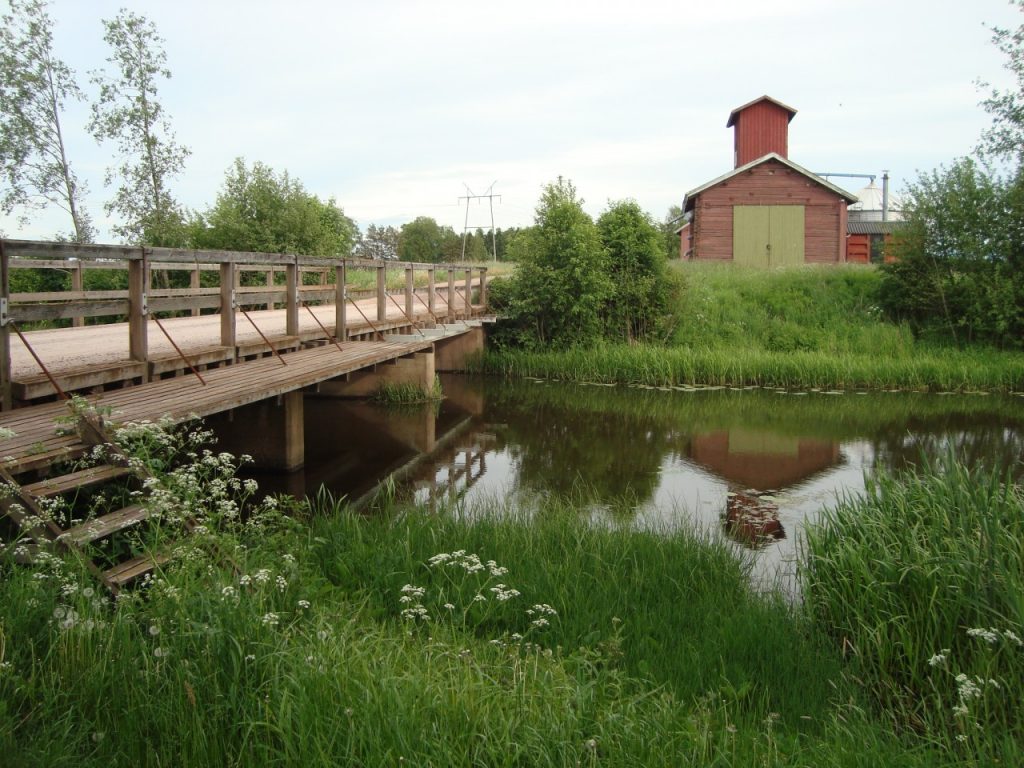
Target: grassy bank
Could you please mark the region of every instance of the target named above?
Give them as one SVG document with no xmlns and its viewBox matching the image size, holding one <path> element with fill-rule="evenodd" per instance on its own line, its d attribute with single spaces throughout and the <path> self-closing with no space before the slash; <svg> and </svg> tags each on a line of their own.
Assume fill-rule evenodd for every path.
<svg viewBox="0 0 1024 768">
<path fill-rule="evenodd" d="M 949 392 L 972 391 L 1013 392 L 1024 390 L 1024 355 L 986 350 L 937 350 L 913 352 L 897 358 L 884 358 L 866 354 L 839 355 L 821 351 L 778 352 L 746 349 L 699 349 L 645 345 L 607 345 L 588 349 L 575 348 L 563 352 L 489 351 L 475 365 L 479 372 L 514 377 L 532 377 L 581 382 L 646 384 L 652 386 L 706 385 L 838 389 L 894 389 Z"/>
<path fill-rule="evenodd" d="M 613 345 L 557 352 L 489 351 L 479 362 L 479 371 L 509 376 L 529 376 L 577 381 L 633 383 L 661 386 L 693 384 L 795 388 L 888 389 L 947 391 L 1024 391 L 1024 355 L 987 349 L 940 347 L 916 342 L 909 330 L 884 319 L 874 302 L 880 276 L 872 267 L 812 267 L 771 271 L 738 269 L 730 265 L 676 264 L 684 278 L 676 328 L 667 345 Z"/>
</svg>

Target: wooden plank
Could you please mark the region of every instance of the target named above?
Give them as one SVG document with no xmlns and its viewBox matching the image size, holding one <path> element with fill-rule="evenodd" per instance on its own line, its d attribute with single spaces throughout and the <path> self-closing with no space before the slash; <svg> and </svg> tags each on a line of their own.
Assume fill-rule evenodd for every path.
<svg viewBox="0 0 1024 768">
<path fill-rule="evenodd" d="M 151 513 L 144 507 L 140 505 L 132 505 L 88 521 L 67 530 L 58 538 L 76 546 L 84 545 L 135 525 L 149 518 Z"/>
<path fill-rule="evenodd" d="M 129 311 L 129 300 L 109 300 L 89 301 L 73 301 L 65 303 L 21 304 L 12 304 L 10 310 L 11 318 L 17 322 L 32 322 L 49 320 L 73 318 L 77 316 L 88 317 L 127 315 Z"/>
<path fill-rule="evenodd" d="M 131 474 L 131 470 L 125 467 L 106 465 L 86 469 L 22 486 L 22 491 L 29 495 L 41 498 L 52 497 L 68 491 L 88 487 Z"/>
<path fill-rule="evenodd" d="M 143 554 L 122 563 L 103 572 L 103 579 L 117 588 L 122 587 L 139 577 L 170 561 L 170 555 L 166 553 L 156 553 L 154 554 Z"/>
</svg>

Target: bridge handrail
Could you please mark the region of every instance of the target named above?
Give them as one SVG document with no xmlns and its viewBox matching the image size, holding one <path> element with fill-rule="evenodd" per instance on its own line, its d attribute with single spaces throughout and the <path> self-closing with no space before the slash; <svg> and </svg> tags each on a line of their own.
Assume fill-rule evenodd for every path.
<svg viewBox="0 0 1024 768">
<path fill-rule="evenodd" d="M 254 265 L 306 266 L 323 268 L 338 266 L 343 263 L 354 268 L 434 269 L 443 268 L 446 264 L 327 256 L 312 256 L 297 254 L 191 249 L 36 241 L 13 239 L 2 239 L 6 255 L 32 259 L 77 261 L 82 260 L 127 261 L 145 259 L 156 264 L 176 263 L 182 265 L 171 269 L 192 269 L 196 263 L 212 265 L 227 263 Z M 487 267 L 472 267 L 485 270 Z"/>
<path fill-rule="evenodd" d="M 288 254 L 48 242 L 0 238 L 0 400 L 5 409 L 11 406 L 10 323 L 71 319 L 76 326 L 84 323 L 84 317 L 127 316 L 129 331 L 129 355 L 132 360 L 148 361 L 148 317 L 149 313 L 189 311 L 195 316 L 203 309 L 219 309 L 221 318 L 221 346 L 235 347 L 235 316 L 238 305 L 285 305 L 287 336 L 299 335 L 298 307 L 306 300 L 335 304 L 337 336 L 346 337 L 346 306 L 349 299 L 377 295 L 377 320 L 386 319 L 388 294 L 405 294 L 405 314 L 414 318 L 415 270 L 428 272 L 428 310 L 433 316 L 439 288 L 447 287 L 450 305 L 454 304 L 456 272 L 464 272 L 465 296 L 468 301 L 474 287 L 478 288 L 478 305 L 487 305 L 487 267 L 341 257 L 322 257 Z M 13 269 L 63 269 L 72 272 L 71 291 L 10 294 L 10 274 Z M 128 290 L 84 291 L 82 277 L 84 269 L 127 269 Z M 152 288 L 150 278 L 153 270 L 180 270 L 193 272 L 191 288 Z M 345 281 L 348 269 L 376 270 L 376 288 L 368 290 L 354 289 Z M 240 286 L 236 277 L 240 271 L 261 271 L 268 274 L 267 286 Z M 388 270 L 405 272 L 404 289 L 388 291 L 386 275 Z M 219 286 L 203 288 L 199 283 L 199 271 L 219 271 Z M 304 284 L 303 275 L 312 272 L 321 275 L 317 285 Z M 447 286 L 436 283 L 435 272 L 448 271 Z M 285 285 L 273 284 L 273 272 L 285 272 Z M 332 284 L 327 279 L 332 270 L 335 278 Z"/>
</svg>

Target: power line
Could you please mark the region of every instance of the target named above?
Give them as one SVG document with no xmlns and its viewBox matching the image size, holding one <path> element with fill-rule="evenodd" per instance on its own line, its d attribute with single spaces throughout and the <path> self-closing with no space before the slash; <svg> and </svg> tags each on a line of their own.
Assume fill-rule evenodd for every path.
<svg viewBox="0 0 1024 768">
<path fill-rule="evenodd" d="M 468 232 L 469 202 L 473 199 L 488 199 L 490 210 L 492 241 L 493 260 L 497 262 L 496 235 L 493 210 L 493 202 L 494 198 L 501 199 L 501 195 L 497 195 L 493 193 L 493 188 L 497 182 L 495 180 L 488 188 L 486 193 L 481 195 L 477 195 L 464 183 L 467 191 L 467 195 L 458 197 L 460 206 L 462 200 L 466 200 L 466 213 L 464 223 L 464 228 L 462 248 L 462 261 L 465 261 L 466 247 Z"/>
</svg>

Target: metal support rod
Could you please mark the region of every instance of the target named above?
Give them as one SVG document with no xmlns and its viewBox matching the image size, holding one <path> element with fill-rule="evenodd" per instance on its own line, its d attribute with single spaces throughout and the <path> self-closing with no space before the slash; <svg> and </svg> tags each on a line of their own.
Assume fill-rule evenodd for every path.
<svg viewBox="0 0 1024 768">
<path fill-rule="evenodd" d="M 239 309 L 254 328 L 263 340 L 270 348 L 272 352 L 283 365 L 287 365 L 287 364 L 271 342 L 263 333 L 249 315 L 247 311 L 240 304 L 236 306 Z"/>
<path fill-rule="evenodd" d="M 157 324 L 159 328 L 163 333 L 177 353 L 205 387 L 206 383 L 198 370 L 187 357 L 176 343 L 158 318 L 153 313 L 152 318 Z"/>
<path fill-rule="evenodd" d="M 419 294 L 414 292 L 413 296 L 414 295 L 426 309 L 428 313 L 436 324 L 439 322 L 438 318 L 428 305 L 419 295 Z"/>
<path fill-rule="evenodd" d="M 472 306 L 469 300 L 463 292 L 456 286 L 455 290 L 462 298 L 464 302 L 464 308 L 467 320 L 472 314 Z"/>
<path fill-rule="evenodd" d="M 328 331 L 305 301 L 301 301 L 301 306 L 305 308 L 330 341 L 334 344 L 339 351 L 343 351 L 341 347 L 336 340 Z"/>
<path fill-rule="evenodd" d="M 61 399 L 67 400 L 69 397 L 62 389 L 59 385 L 56 380 L 36 353 L 12 319 L 7 322 L 13 329 L 52 385 Z"/>
<path fill-rule="evenodd" d="M 373 323 L 366 315 L 352 298 L 346 296 L 347 299 L 359 313 L 370 327 L 377 335 L 380 340 L 384 341 L 382 334 Z"/>
<path fill-rule="evenodd" d="M 412 325 L 413 330 L 414 330 L 422 336 L 426 337 L 421 330 L 416 327 L 416 321 L 408 314 L 402 308 L 394 298 L 394 297 L 387 293 L 389 299 L 392 301 L 399 310 L 401 314 L 405 316 L 406 318 Z"/>
</svg>

